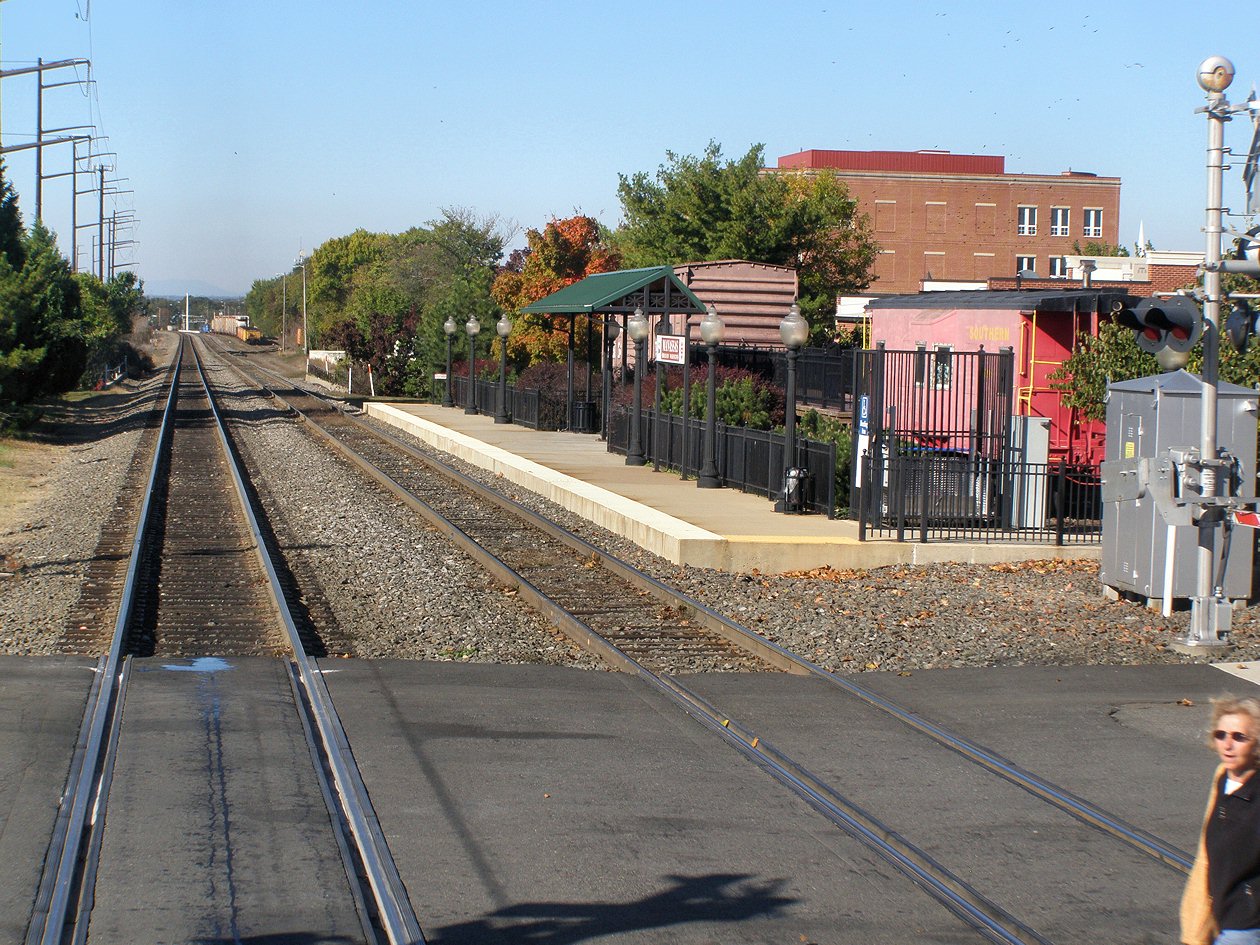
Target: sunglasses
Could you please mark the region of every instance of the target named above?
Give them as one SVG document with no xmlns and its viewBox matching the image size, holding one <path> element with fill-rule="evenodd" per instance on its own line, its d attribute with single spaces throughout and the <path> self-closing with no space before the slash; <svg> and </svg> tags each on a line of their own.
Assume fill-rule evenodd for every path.
<svg viewBox="0 0 1260 945">
<path fill-rule="evenodd" d="M 1217 730 L 1212 733 L 1213 739 L 1219 742 L 1230 740 L 1237 744 L 1243 744 L 1254 740 L 1252 736 L 1239 732 L 1228 732 L 1224 730 Z"/>
</svg>

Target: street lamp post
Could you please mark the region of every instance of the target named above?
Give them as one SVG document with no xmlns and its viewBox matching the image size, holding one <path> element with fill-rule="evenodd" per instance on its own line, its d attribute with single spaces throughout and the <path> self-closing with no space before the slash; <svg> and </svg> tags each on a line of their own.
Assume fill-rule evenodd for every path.
<svg viewBox="0 0 1260 945">
<path fill-rule="evenodd" d="M 780 511 L 787 511 L 787 471 L 796 466 L 796 438 L 795 434 L 796 414 L 796 362 L 801 348 L 807 339 L 809 330 L 808 322 L 802 317 L 798 304 L 794 300 L 787 315 L 780 324 L 780 334 L 786 349 L 787 372 L 786 383 L 783 468 L 784 491 Z"/>
<path fill-rule="evenodd" d="M 716 360 L 718 346 L 724 336 L 724 325 L 714 306 L 710 302 L 700 323 L 699 330 L 707 351 L 706 410 L 702 463 L 697 482 L 698 488 L 718 488 L 720 484 L 715 458 L 716 446 Z"/>
<path fill-rule="evenodd" d="M 506 408 L 507 394 L 506 374 L 507 370 L 507 340 L 513 325 L 504 313 L 496 324 L 496 331 L 499 337 L 501 353 L 498 389 L 499 393 L 494 420 L 496 424 L 509 423 L 509 415 Z"/>
<path fill-rule="evenodd" d="M 691 312 L 684 314 L 683 327 L 683 346 L 684 356 L 682 374 L 682 414 L 683 420 L 681 432 L 681 461 L 680 478 L 686 481 L 689 471 L 691 384 L 691 367 L 690 324 Z"/>
<path fill-rule="evenodd" d="M 649 332 L 649 326 L 642 309 L 638 307 L 628 321 L 626 328 L 628 336 L 635 343 L 634 396 L 632 417 L 626 461 L 626 465 L 639 466 L 646 464 L 641 440 L 642 402 L 642 377 L 645 355 L 645 342 Z"/>
<path fill-rule="evenodd" d="M 452 395 L 452 341 L 458 327 L 452 316 L 448 316 L 443 325 L 443 329 L 446 337 L 446 383 L 442 406 L 447 407 L 454 407 L 454 401 Z"/>
<path fill-rule="evenodd" d="M 480 324 L 475 315 L 470 315 L 465 325 L 465 329 L 468 336 L 469 346 L 469 389 L 465 414 L 478 414 L 476 399 L 476 355 L 475 351 L 476 337 L 481 328 Z"/>
<path fill-rule="evenodd" d="M 608 314 L 605 318 L 603 339 L 604 357 L 602 376 L 602 401 L 601 422 L 603 439 L 608 440 L 610 428 L 611 396 L 613 353 L 615 341 L 620 332 L 620 328 L 614 315 Z"/>
</svg>

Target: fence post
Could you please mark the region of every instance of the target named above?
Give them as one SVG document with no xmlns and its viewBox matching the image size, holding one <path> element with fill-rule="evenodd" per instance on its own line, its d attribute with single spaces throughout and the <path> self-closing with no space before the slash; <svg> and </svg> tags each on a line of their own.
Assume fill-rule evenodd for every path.
<svg viewBox="0 0 1260 945">
<path fill-rule="evenodd" d="M 859 541 L 865 541 L 867 536 L 868 518 L 869 513 L 865 494 L 857 496 L 859 519 Z M 867 481 L 867 477 L 873 475 L 872 462 L 869 452 L 864 451 L 859 459 L 863 475 L 863 481 Z M 851 502 L 855 498 L 852 488 L 850 494 Z"/>
<path fill-rule="evenodd" d="M 1058 547 L 1063 545 L 1065 513 L 1066 471 L 1066 458 L 1061 456 L 1057 473 L 1056 490 L 1056 534 L 1055 543 Z"/>
<path fill-rule="evenodd" d="M 930 470 L 928 453 L 924 451 L 922 455 L 920 490 L 920 542 L 925 544 L 928 540 L 928 502 L 930 493 L 929 484 L 929 476 Z"/>
</svg>

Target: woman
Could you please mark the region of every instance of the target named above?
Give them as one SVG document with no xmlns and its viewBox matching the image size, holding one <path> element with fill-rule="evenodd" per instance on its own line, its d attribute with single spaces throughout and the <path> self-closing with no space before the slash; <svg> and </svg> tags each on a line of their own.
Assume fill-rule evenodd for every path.
<svg viewBox="0 0 1260 945">
<path fill-rule="evenodd" d="M 1215 700 L 1209 742 L 1216 750 L 1221 762 L 1214 776 L 1196 858 L 1181 902 L 1181 941 L 1187 945 L 1260 945 L 1260 778 L 1253 777 L 1258 764 L 1257 737 L 1260 733 L 1260 700 L 1227 697 Z"/>
</svg>

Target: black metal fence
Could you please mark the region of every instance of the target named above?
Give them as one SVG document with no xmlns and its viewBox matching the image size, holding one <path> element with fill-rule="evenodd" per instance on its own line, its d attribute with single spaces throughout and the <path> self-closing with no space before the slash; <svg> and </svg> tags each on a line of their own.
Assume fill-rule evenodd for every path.
<svg viewBox="0 0 1260 945">
<path fill-rule="evenodd" d="M 995 352 L 976 351 L 960 352 L 945 346 L 890 351 L 881 346 L 855 352 L 855 383 L 859 400 L 867 397 L 871 437 L 898 444 L 898 450 L 927 448 L 960 451 L 999 459 L 1009 442 L 1010 419 L 1014 413 L 1014 354 L 1010 348 Z"/>
<path fill-rule="evenodd" d="M 1065 462 L 1042 464 L 1025 462 L 1019 457 L 1010 455 L 997 459 L 927 450 L 915 452 L 866 453 L 860 458 L 862 488 L 855 491 L 860 540 L 888 536 L 900 541 L 1013 541 L 1030 543 L 1093 544 L 1101 542 L 1101 488 L 1098 467 L 1069 465 Z"/>
<path fill-rule="evenodd" d="M 860 349 L 830 348 L 805 348 L 799 352 L 796 365 L 797 400 L 800 405 L 851 414 L 856 404 Z M 780 350 L 773 358 L 773 380 L 780 387 L 786 386 L 786 355 Z"/>
<path fill-rule="evenodd" d="M 506 385 L 506 414 L 512 423 L 536 430 L 549 431 L 572 429 L 578 432 L 595 432 L 598 428 L 598 405 L 590 402 L 577 402 L 574 406 L 574 423 L 565 423 L 566 401 L 536 389 L 517 388 L 513 385 Z M 497 416 L 500 398 L 500 388 L 497 380 L 477 379 L 475 407 L 480 415 Z M 457 376 L 452 378 L 451 392 L 455 407 L 467 408 L 468 382 L 466 377 Z"/>
<path fill-rule="evenodd" d="M 716 427 L 715 458 L 719 481 L 722 485 L 769 497 L 781 497 L 783 490 L 783 464 L 785 441 L 783 433 L 755 430 L 718 423 Z M 684 476 L 698 472 L 703 460 L 704 421 L 665 413 L 658 417 L 652 410 L 643 410 L 640 437 L 646 461 L 660 467 L 679 470 Z M 803 510 L 835 517 L 835 445 L 798 438 L 794 465 L 808 473 L 801 494 Z M 608 450 L 622 454 L 628 453 L 633 410 L 615 407 L 610 415 Z"/>
</svg>

